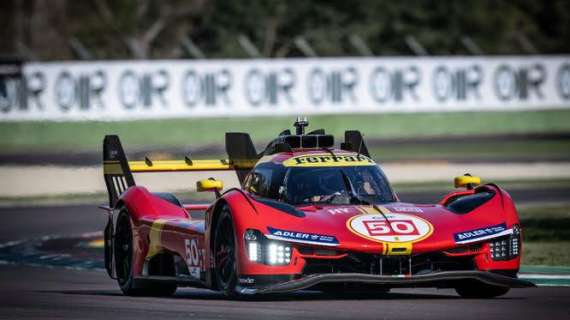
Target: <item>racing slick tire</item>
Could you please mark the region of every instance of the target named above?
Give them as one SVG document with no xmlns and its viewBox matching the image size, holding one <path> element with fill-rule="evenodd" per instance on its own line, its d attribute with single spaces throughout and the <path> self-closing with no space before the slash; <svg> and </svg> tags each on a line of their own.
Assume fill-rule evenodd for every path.
<svg viewBox="0 0 570 320">
<path fill-rule="evenodd" d="M 117 277 L 117 281 L 121 290 L 125 295 L 132 296 L 170 296 L 174 294 L 177 288 L 176 283 L 150 281 L 142 279 L 135 279 L 133 275 L 133 236 L 131 219 L 126 209 L 122 208 L 120 211 L 117 221 L 116 231 L 113 239 L 114 243 L 115 267 Z"/>
<path fill-rule="evenodd" d="M 485 299 L 494 298 L 506 294 L 510 289 L 509 287 L 495 286 L 487 284 L 477 281 L 465 281 L 455 288 L 456 292 L 463 298 L 472 299 Z"/>
<path fill-rule="evenodd" d="M 217 288 L 227 296 L 236 296 L 237 277 L 236 244 L 235 230 L 232 217 L 227 204 L 221 208 L 220 214 L 215 225 L 213 246 L 215 266 L 215 279 Z"/>
</svg>

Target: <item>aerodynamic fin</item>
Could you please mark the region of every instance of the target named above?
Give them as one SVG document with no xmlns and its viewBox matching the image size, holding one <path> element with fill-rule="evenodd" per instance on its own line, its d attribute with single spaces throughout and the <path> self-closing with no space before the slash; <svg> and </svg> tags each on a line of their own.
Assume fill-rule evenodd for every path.
<svg viewBox="0 0 570 320">
<path fill-rule="evenodd" d="M 225 143 L 226 149 L 230 162 L 235 163 L 241 163 L 256 162 L 259 157 L 250 136 L 246 133 L 228 132 L 225 136 Z M 236 173 L 241 185 L 243 185 L 246 176 L 252 168 L 244 167 L 246 168 L 236 168 Z"/>
<path fill-rule="evenodd" d="M 129 164 L 121 144 L 119 137 L 116 135 L 108 135 L 104 137 L 103 148 L 103 159 L 104 177 L 109 197 L 109 203 L 110 207 L 114 207 L 119 198 L 120 195 L 130 187 L 136 185 L 130 169 Z"/>
<path fill-rule="evenodd" d="M 352 151 L 370 157 L 370 155 L 366 145 L 364 142 L 362 135 L 360 131 L 354 130 L 345 131 L 345 142 L 343 143 L 341 148 L 348 151 Z"/>
</svg>

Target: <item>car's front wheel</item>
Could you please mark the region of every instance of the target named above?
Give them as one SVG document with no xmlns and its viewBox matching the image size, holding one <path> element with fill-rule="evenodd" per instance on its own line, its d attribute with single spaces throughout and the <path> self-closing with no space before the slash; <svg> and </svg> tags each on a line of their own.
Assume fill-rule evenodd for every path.
<svg viewBox="0 0 570 320">
<path fill-rule="evenodd" d="M 214 244 L 213 248 L 215 265 L 215 276 L 218 289 L 228 296 L 232 296 L 236 294 L 235 290 L 237 283 L 237 278 L 236 241 L 234 227 L 232 217 L 228 207 L 226 206 L 222 208 L 215 227 L 214 238 Z"/>
<path fill-rule="evenodd" d="M 510 289 L 509 287 L 495 286 L 479 282 L 480 281 L 465 281 L 455 288 L 456 292 L 463 298 L 478 299 L 485 299 L 494 298 L 506 294 Z"/>
</svg>

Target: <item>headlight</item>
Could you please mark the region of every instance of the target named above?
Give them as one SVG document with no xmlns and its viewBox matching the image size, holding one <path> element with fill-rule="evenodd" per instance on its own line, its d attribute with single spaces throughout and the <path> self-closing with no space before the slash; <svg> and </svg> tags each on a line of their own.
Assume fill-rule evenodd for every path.
<svg viewBox="0 0 570 320">
<path fill-rule="evenodd" d="M 250 229 L 244 233 L 244 238 L 246 245 L 249 261 L 272 265 L 288 265 L 291 261 L 291 255 L 292 249 L 289 243 L 277 241 L 271 241 L 264 237 L 259 231 Z"/>
<path fill-rule="evenodd" d="M 270 242 L 267 246 L 268 262 L 273 265 L 285 265 L 290 263 L 291 253 L 291 247 L 286 244 L 282 243 L 274 242 Z"/>
<path fill-rule="evenodd" d="M 257 262 L 259 259 L 259 253 L 260 247 L 258 243 L 256 242 L 248 242 L 248 252 L 249 260 L 253 262 Z"/>
<path fill-rule="evenodd" d="M 497 261 L 506 260 L 510 260 L 520 255 L 520 228 L 517 224 L 513 228 L 513 232 L 511 235 L 494 239 L 489 242 L 490 255 L 493 260 Z"/>
<path fill-rule="evenodd" d="M 511 236 L 511 255 L 516 256 L 518 256 L 520 252 L 520 242 L 521 236 L 520 227 L 516 224 L 513 228 L 513 233 Z"/>
</svg>

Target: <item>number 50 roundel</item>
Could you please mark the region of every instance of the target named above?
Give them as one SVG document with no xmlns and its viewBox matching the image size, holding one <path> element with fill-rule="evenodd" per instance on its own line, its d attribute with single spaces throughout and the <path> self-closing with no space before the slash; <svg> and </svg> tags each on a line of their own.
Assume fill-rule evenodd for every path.
<svg viewBox="0 0 570 320">
<path fill-rule="evenodd" d="M 427 221 L 414 215 L 390 213 L 386 215 L 390 223 L 380 214 L 366 214 L 355 216 L 347 221 L 347 226 L 349 230 L 361 237 L 374 241 L 381 242 L 418 242 L 430 236 L 433 231 L 433 226 Z"/>
</svg>

